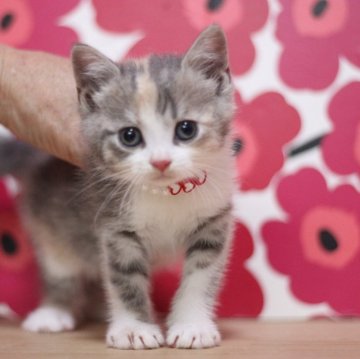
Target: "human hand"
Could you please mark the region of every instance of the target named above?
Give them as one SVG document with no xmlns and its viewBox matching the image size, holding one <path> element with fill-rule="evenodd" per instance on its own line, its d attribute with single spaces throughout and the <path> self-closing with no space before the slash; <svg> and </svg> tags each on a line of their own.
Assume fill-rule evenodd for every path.
<svg viewBox="0 0 360 359">
<path fill-rule="evenodd" d="M 62 159 L 79 166 L 83 164 L 82 158 L 85 151 L 85 147 L 80 134 L 80 117 L 78 111 L 76 87 L 70 60 L 42 52 L 26 51 L 19 50 L 0 45 L 0 123 L 6 127 L 19 139 Z"/>
</svg>

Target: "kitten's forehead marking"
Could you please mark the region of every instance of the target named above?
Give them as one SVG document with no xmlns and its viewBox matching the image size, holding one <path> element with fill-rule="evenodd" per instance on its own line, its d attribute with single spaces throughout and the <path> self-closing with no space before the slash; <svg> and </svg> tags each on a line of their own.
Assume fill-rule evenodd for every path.
<svg viewBox="0 0 360 359">
<path fill-rule="evenodd" d="M 161 73 L 160 64 L 164 62 L 162 58 L 152 56 L 144 63 L 145 71 L 137 73 L 136 81 L 137 87 L 134 96 L 135 103 L 138 110 L 139 121 L 143 123 L 144 126 L 151 125 L 154 129 L 154 126 L 159 128 L 165 125 L 167 128 L 177 117 L 177 109 L 175 101 L 170 89 L 170 85 L 167 79 L 171 82 L 171 76 L 173 79 L 175 75 L 170 76 L 169 69 L 164 69 L 163 75 L 159 74 Z M 163 80 L 159 80 L 161 76 Z M 156 59 L 155 61 L 150 59 Z"/>
<path fill-rule="evenodd" d="M 135 95 L 135 101 L 138 109 L 142 109 L 155 108 L 157 101 L 157 88 L 154 82 L 150 80 L 149 73 L 146 72 L 138 74 L 137 79 L 137 89 Z"/>
<path fill-rule="evenodd" d="M 137 78 L 137 90 L 134 94 L 134 99 L 137 110 L 138 121 L 145 137 L 145 142 L 152 147 L 163 144 L 166 134 L 166 126 L 165 122 L 161 120 L 155 110 L 158 98 L 158 93 L 156 85 L 150 77 L 148 72 L 145 71 L 143 74 L 139 74 Z"/>
<path fill-rule="evenodd" d="M 165 89 L 158 88 L 158 99 L 156 109 L 159 114 L 164 115 L 165 115 L 167 110 L 170 109 L 170 111 L 172 119 L 177 119 L 178 114 L 176 113 L 178 112 L 176 103 L 169 89 L 167 88 L 163 88 Z"/>
<path fill-rule="evenodd" d="M 178 56 L 171 55 L 167 55 L 161 56 L 153 55 L 149 57 L 148 66 L 151 79 L 155 82 L 158 92 L 158 99 L 156 108 L 159 114 L 164 115 L 168 109 L 170 109 L 172 118 L 175 119 L 177 118 L 177 109 L 176 102 L 173 95 L 171 91 L 172 86 L 175 80 L 176 74 L 180 71 L 182 58 Z"/>
</svg>

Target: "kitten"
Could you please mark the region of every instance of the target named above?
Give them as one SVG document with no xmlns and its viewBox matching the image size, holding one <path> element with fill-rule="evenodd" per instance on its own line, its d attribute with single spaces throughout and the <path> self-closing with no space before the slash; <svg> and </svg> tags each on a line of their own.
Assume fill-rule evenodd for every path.
<svg viewBox="0 0 360 359">
<path fill-rule="evenodd" d="M 92 293 L 101 292 L 100 285 L 104 284 L 108 309 L 109 325 L 106 337 L 107 346 L 123 349 L 157 348 L 165 344 L 179 348 L 197 348 L 210 347 L 220 344 L 220 335 L 214 322 L 214 308 L 218 289 L 223 273 L 232 233 L 231 201 L 233 190 L 233 159 L 231 151 L 230 127 L 234 109 L 233 90 L 229 75 L 226 42 L 223 32 L 218 26 L 212 25 L 203 32 L 184 56 L 154 55 L 142 60 L 116 64 L 94 49 L 85 45 L 76 45 L 71 55 L 78 91 L 83 135 L 90 148 L 83 175 L 85 182 L 79 179 L 78 169 L 57 159 L 42 161 L 29 177 L 24 196 L 24 214 L 35 244 L 43 275 L 44 299 L 41 305 L 25 319 L 23 326 L 26 330 L 55 332 L 74 329 L 83 314 L 89 296 L 88 285 L 92 286 Z M 184 259 L 182 281 L 174 299 L 167 323 L 166 338 L 155 321 L 149 297 L 149 279 L 153 269 L 178 260 L 180 254 Z"/>
</svg>

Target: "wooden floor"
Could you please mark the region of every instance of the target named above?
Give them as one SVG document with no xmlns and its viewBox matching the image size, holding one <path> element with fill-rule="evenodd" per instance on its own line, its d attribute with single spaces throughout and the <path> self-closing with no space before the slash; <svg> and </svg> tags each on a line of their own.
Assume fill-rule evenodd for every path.
<svg viewBox="0 0 360 359">
<path fill-rule="evenodd" d="M 166 348 L 144 351 L 123 351 L 106 348 L 104 341 L 105 326 L 100 324 L 90 324 L 73 333 L 53 334 L 35 334 L 24 332 L 16 324 L 0 319 L 0 359 L 11 359 L 24 358 L 28 359 L 55 358 L 64 359 L 91 358 L 140 358 L 144 359 L 165 358 L 243 358 L 280 359 L 284 358 L 295 359 L 323 358 L 360 359 L 360 320 L 347 320 L 340 321 L 320 320 L 305 322 L 264 322 L 244 320 L 223 320 L 218 323 L 223 336 L 222 346 L 216 348 L 203 350 L 178 350 Z"/>
</svg>

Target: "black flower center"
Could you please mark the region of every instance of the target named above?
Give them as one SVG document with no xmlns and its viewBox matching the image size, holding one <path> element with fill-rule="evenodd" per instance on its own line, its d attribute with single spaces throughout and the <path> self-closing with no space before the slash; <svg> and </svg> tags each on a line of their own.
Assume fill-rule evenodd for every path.
<svg viewBox="0 0 360 359">
<path fill-rule="evenodd" d="M 336 238 L 332 232 L 326 229 L 321 229 L 319 232 L 319 239 L 320 243 L 325 250 L 329 252 L 333 252 L 337 250 L 339 246 L 338 240 Z"/>
<path fill-rule="evenodd" d="M 314 5 L 312 9 L 312 13 L 314 17 L 318 18 L 322 16 L 325 12 L 329 5 L 328 2 L 328 0 L 318 0 Z"/>
<path fill-rule="evenodd" d="M 216 11 L 223 5 L 224 1 L 225 0 L 208 0 L 207 7 L 209 11 Z"/>
<path fill-rule="evenodd" d="M 11 256 L 16 254 L 18 250 L 18 245 L 16 241 L 13 236 L 9 233 L 8 232 L 4 232 L 1 236 L 0 240 L 1 248 L 7 255 L 11 255 Z"/>
<path fill-rule="evenodd" d="M 7 30 L 12 24 L 14 20 L 14 15 L 11 13 L 6 13 L 1 19 L 0 26 L 1 30 Z"/>
<path fill-rule="evenodd" d="M 243 150 L 244 144 L 243 140 L 241 138 L 237 138 L 233 140 L 232 148 L 234 155 L 237 155 Z"/>
</svg>

